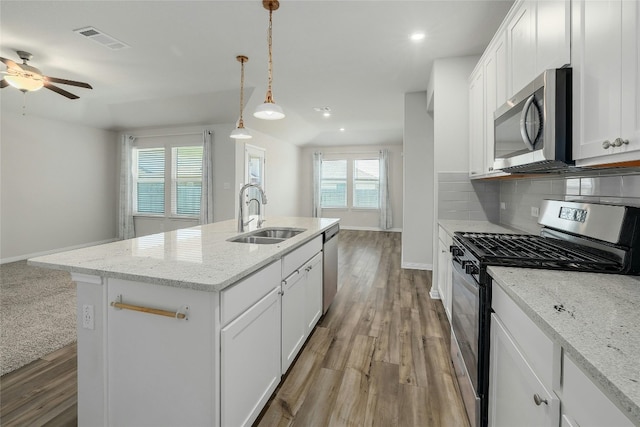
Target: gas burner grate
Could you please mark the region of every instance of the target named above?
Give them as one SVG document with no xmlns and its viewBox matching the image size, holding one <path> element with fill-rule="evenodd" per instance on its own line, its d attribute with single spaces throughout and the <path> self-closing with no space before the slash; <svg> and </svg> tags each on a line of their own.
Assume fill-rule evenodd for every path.
<svg viewBox="0 0 640 427">
<path fill-rule="evenodd" d="M 456 233 L 464 245 L 482 262 L 493 265 L 569 270 L 599 272 L 619 272 L 622 268 L 620 263 L 606 256 L 600 251 L 588 249 L 582 246 L 560 240 L 533 235 L 482 233 Z"/>
</svg>

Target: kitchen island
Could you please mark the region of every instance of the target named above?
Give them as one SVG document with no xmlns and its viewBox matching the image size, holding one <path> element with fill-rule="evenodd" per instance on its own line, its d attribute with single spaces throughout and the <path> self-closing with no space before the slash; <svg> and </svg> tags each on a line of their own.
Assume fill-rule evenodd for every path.
<svg viewBox="0 0 640 427">
<path fill-rule="evenodd" d="M 265 228 L 292 228 L 306 230 L 275 244 L 253 244 L 228 241 L 239 235 L 236 221 L 231 220 L 30 259 L 31 265 L 70 271 L 78 286 L 78 425 L 224 425 L 250 425 L 257 416 L 322 314 L 322 233 L 338 223 L 338 219 L 285 217 L 269 218 Z"/>
</svg>

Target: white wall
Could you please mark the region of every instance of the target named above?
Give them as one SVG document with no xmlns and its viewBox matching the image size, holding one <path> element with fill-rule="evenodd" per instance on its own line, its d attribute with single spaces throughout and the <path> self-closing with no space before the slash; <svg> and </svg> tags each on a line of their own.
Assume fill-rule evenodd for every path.
<svg viewBox="0 0 640 427">
<path fill-rule="evenodd" d="M 321 151 L 325 158 L 339 157 L 347 160 L 361 158 L 363 154 L 372 154 L 377 155 L 380 149 L 389 149 L 389 171 L 390 195 L 393 221 L 392 230 L 398 231 L 403 228 L 402 185 L 403 167 L 402 163 L 403 153 L 401 144 L 395 145 L 368 145 L 346 146 L 304 147 L 301 151 L 301 174 L 300 179 L 302 187 L 301 204 L 299 209 L 303 216 L 311 216 L 313 203 L 312 156 L 315 151 Z M 350 229 L 366 229 L 379 230 L 379 210 L 337 209 L 322 209 L 322 217 L 341 218 L 340 227 Z"/>
<path fill-rule="evenodd" d="M 117 238 L 116 202 L 117 198 L 117 135 L 112 132 L 40 118 L 28 114 L 24 116 L 3 111 L 0 121 L 1 192 L 0 205 L 0 262 L 14 261 L 61 249 L 87 245 Z"/>
<path fill-rule="evenodd" d="M 300 180 L 299 147 L 293 144 L 272 137 L 251 129 L 253 138 L 245 142 L 250 145 L 265 149 L 265 182 L 266 186 L 265 191 L 269 202 L 265 207 L 266 221 L 265 226 L 269 225 L 268 216 L 310 216 L 299 210 L 299 202 L 301 190 Z M 245 179 L 245 155 L 243 142 L 236 142 L 236 182 L 234 200 L 234 208 L 237 216 L 237 194 Z"/>
<path fill-rule="evenodd" d="M 228 136 L 235 126 L 234 124 L 221 124 L 217 125 L 168 127 L 158 128 L 132 129 L 122 132 L 134 136 L 141 137 L 139 141 L 146 141 L 148 136 L 196 134 L 192 136 L 197 142 L 201 143 L 200 133 L 206 130 L 212 131 L 214 151 L 214 221 L 220 221 L 234 218 L 234 208 L 235 158 L 236 154 L 235 141 Z M 145 216 L 138 216 L 134 218 L 134 222 L 136 237 L 198 225 L 200 219 L 168 218 L 157 218 Z M 158 140 L 165 140 L 171 136 L 154 138 Z M 117 169 L 113 172 L 118 173 Z"/>
<path fill-rule="evenodd" d="M 433 121 L 427 112 L 427 96 L 426 92 L 405 93 L 404 142 L 404 223 L 402 241 L 402 268 L 408 268 L 428 270 L 432 269 L 434 216 L 433 204 L 434 198 L 434 171 Z"/>
</svg>

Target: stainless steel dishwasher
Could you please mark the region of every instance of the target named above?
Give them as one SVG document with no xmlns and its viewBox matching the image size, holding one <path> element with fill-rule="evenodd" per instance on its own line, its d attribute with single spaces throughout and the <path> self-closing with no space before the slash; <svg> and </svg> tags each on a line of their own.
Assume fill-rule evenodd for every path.
<svg viewBox="0 0 640 427">
<path fill-rule="evenodd" d="M 324 232 L 323 237 L 323 314 L 326 313 L 334 298 L 337 292 L 338 278 L 338 242 L 339 224 L 337 224 Z"/>
</svg>

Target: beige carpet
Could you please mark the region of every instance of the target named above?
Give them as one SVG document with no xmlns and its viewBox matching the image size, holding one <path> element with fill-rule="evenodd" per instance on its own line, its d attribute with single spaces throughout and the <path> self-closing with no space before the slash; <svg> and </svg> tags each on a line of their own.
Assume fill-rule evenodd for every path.
<svg viewBox="0 0 640 427">
<path fill-rule="evenodd" d="M 29 363 L 76 340 L 76 285 L 71 280 L 70 273 L 30 266 L 23 261 L 0 265 L 0 375 L 3 375 Z"/>
</svg>

